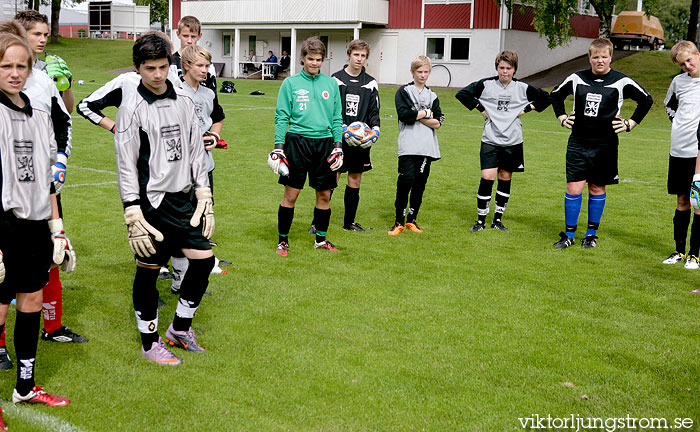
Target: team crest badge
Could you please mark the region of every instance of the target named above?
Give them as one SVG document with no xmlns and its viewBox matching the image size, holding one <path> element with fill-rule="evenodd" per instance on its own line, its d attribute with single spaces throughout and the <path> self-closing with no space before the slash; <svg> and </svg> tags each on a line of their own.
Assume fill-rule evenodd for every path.
<svg viewBox="0 0 700 432">
<path fill-rule="evenodd" d="M 330 96 L 328 91 L 323 91 L 322 93 L 322 97 L 325 99 L 329 99 L 329 95 Z"/>
<path fill-rule="evenodd" d="M 585 106 L 584 111 L 584 115 L 590 117 L 597 117 L 599 111 L 600 103 L 602 100 L 602 95 L 595 93 L 587 93 L 586 96 Z"/>
<path fill-rule="evenodd" d="M 21 139 L 13 141 L 16 159 L 17 179 L 21 182 L 34 182 L 36 178 L 33 157 L 33 142 L 29 140 L 24 140 Z"/>
</svg>

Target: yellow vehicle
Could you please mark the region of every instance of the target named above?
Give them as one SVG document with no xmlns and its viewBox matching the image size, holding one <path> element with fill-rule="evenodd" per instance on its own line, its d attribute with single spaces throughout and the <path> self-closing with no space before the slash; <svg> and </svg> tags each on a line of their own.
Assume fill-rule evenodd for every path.
<svg viewBox="0 0 700 432">
<path fill-rule="evenodd" d="M 648 46 L 651 50 L 656 50 L 664 46 L 664 30 L 658 18 L 654 16 L 647 16 L 644 12 L 630 11 L 622 11 L 617 17 L 612 29 L 610 38 L 616 49 L 621 49 L 627 46 Z"/>
</svg>

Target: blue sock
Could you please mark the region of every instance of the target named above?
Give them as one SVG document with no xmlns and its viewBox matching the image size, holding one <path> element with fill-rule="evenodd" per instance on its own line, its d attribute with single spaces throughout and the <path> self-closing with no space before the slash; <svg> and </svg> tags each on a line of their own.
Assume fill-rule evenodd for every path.
<svg viewBox="0 0 700 432">
<path fill-rule="evenodd" d="M 571 195 L 565 192 L 565 214 L 566 234 L 569 238 L 574 239 L 575 232 L 577 227 L 577 223 L 581 208 L 582 202 L 582 194 L 576 195 Z"/>
<path fill-rule="evenodd" d="M 597 234 L 597 230 L 604 210 L 606 199 L 606 194 L 604 193 L 601 195 L 589 195 L 588 208 L 588 225 L 587 229 L 586 236 L 595 235 Z"/>
</svg>

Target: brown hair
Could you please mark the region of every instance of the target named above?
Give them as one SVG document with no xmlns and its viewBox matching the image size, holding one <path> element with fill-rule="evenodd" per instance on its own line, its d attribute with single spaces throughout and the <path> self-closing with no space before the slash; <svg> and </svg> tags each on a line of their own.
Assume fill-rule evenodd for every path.
<svg viewBox="0 0 700 432">
<path fill-rule="evenodd" d="M 613 52 L 613 46 L 612 42 L 608 39 L 602 38 L 597 38 L 592 41 L 589 46 L 588 52 L 590 57 L 594 51 L 602 50 L 607 49 L 612 58 Z"/>
<path fill-rule="evenodd" d="M 6 52 L 10 47 L 15 46 L 20 46 L 24 48 L 28 54 L 27 58 L 28 76 L 30 72 L 31 73 L 34 60 L 33 57 L 33 52 L 29 46 L 26 40 L 14 34 L 8 33 L 0 34 L 0 61 L 3 59 Z"/>
<path fill-rule="evenodd" d="M 201 34 L 201 23 L 196 17 L 187 15 L 189 16 L 182 17 L 178 23 L 178 32 L 179 34 L 184 27 L 188 27 L 189 29 L 197 34 Z"/>
<path fill-rule="evenodd" d="M 189 45 L 191 46 L 186 46 L 179 51 L 181 56 L 181 62 L 182 68 L 185 73 L 189 68 L 188 66 L 192 64 L 196 61 L 198 57 L 202 57 L 211 63 L 212 56 L 211 56 L 210 52 L 203 47 L 196 45 Z"/>
<path fill-rule="evenodd" d="M 40 23 L 44 23 L 48 25 L 49 23 L 47 16 L 36 11 L 31 9 L 17 12 L 14 18 L 16 20 L 27 30 L 31 29 L 35 24 Z"/>
<path fill-rule="evenodd" d="M 305 39 L 301 46 L 301 63 L 303 66 L 303 60 L 306 55 L 310 53 L 321 54 L 322 58 L 325 59 L 326 53 L 326 48 L 323 42 L 316 36 Z"/>
<path fill-rule="evenodd" d="M 513 67 L 515 71 L 517 71 L 518 65 L 518 54 L 514 51 L 508 50 L 504 50 L 498 54 L 495 60 L 495 66 L 497 70 L 499 63 L 503 61 L 507 63 Z"/>
<path fill-rule="evenodd" d="M 347 54 L 348 56 L 355 50 L 361 51 L 362 50 L 366 51 L 367 55 L 367 57 L 369 57 L 370 51 L 370 45 L 366 42 L 363 40 L 359 39 L 355 39 L 350 42 L 347 49 Z"/>
<path fill-rule="evenodd" d="M 672 61 L 676 64 L 678 64 L 678 56 L 682 53 L 694 54 L 698 53 L 698 49 L 696 45 L 692 42 L 686 40 L 682 40 L 674 45 L 671 50 L 670 54 L 671 54 Z"/>
<path fill-rule="evenodd" d="M 27 37 L 25 28 L 16 20 L 7 20 L 0 22 L 0 34 L 9 34 L 17 36 L 26 42 L 27 41 Z M 32 64 L 34 64 L 35 58 L 34 52 L 32 50 L 31 55 L 32 59 L 31 60 Z"/>
<path fill-rule="evenodd" d="M 420 55 L 416 57 L 415 57 L 413 61 L 411 63 L 411 69 L 410 69 L 412 74 L 419 68 L 426 65 L 432 70 L 432 65 L 431 60 L 426 56 Z"/>
</svg>

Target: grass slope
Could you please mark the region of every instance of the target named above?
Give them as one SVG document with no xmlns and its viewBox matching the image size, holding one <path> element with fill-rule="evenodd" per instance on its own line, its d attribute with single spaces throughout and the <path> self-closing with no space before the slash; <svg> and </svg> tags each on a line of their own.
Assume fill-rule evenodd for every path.
<svg viewBox="0 0 700 432">
<path fill-rule="evenodd" d="M 524 117 L 526 172 L 514 176 L 511 199 L 503 222 L 512 230 L 467 233 L 476 216 L 475 195 L 480 175 L 478 158 L 482 121 L 479 113 L 466 111 L 454 98 L 455 89 L 437 89 L 447 119 L 438 134 L 444 159 L 434 163 L 419 220 L 425 234 L 404 233 L 394 239 L 384 234 L 393 222 L 397 126 L 393 100 L 396 87 L 381 87 L 382 137 L 371 153 L 375 169 L 364 176 L 357 221 L 375 230 L 366 236 L 341 230 L 344 182 L 335 194 L 329 237 L 342 251 L 333 255 L 313 250 L 307 230 L 312 216 L 313 192 L 307 188 L 298 201 L 289 258 L 276 257 L 276 213 L 283 190 L 264 163 L 272 145 L 277 82 L 236 81 L 238 93 L 219 95 L 227 115 L 223 135 L 231 148 L 216 152 L 216 255 L 235 262 L 228 275 L 211 276 L 211 297 L 205 298 L 195 321 L 206 355 L 182 354 L 185 363 L 175 369 L 148 364 L 141 356 L 131 300 L 133 269 L 117 191 L 112 135 L 74 115 L 74 145 L 63 199 L 68 233 L 78 252 L 78 271 L 64 277 L 65 323 L 91 339 L 88 344 L 73 346 L 39 343 L 38 382 L 74 401 L 66 409 L 22 408 L 55 417 L 85 431 L 410 431 L 521 431 L 519 418 L 533 415 L 609 417 L 689 417 L 698 422 L 698 300 L 687 292 L 697 288 L 698 273 L 660 263 L 673 249 L 671 221 L 676 200 L 665 192 L 670 127 L 661 102 L 675 70 L 666 53 L 641 53 L 612 65 L 630 75 L 652 92 L 657 103 L 641 126 L 620 139 L 620 185 L 610 187 L 597 250 L 553 250 L 552 245 L 563 226 L 564 158 L 567 136 L 550 111 Z M 110 78 L 104 71 L 129 65 L 130 42 L 65 40 L 49 49 L 65 57 L 84 86 L 74 86 L 77 101 Z M 5 416 L 13 430 L 34 431 L 57 429 L 11 409 Z M 176 301 L 165 281 L 158 284 L 167 306 L 160 311 L 161 335 L 173 317 Z M 0 392 L 8 398 L 14 385 L 14 369 L 0 385 Z M 249 96 L 252 90 L 262 90 L 265 96 Z M 10 341 L 14 316 L 9 314 Z M 585 226 L 585 206 L 579 224 Z"/>
</svg>

